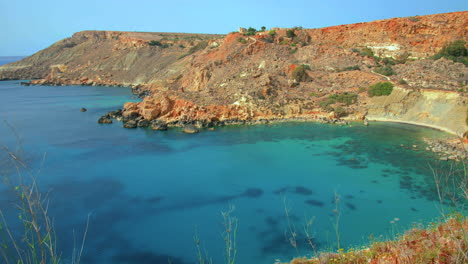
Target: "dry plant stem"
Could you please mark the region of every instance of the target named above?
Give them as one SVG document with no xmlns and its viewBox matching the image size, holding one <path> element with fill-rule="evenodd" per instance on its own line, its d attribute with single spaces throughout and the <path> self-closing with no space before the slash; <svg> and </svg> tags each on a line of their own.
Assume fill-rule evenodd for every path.
<svg viewBox="0 0 468 264">
<path fill-rule="evenodd" d="M 22 251 L 19 247 L 10 230 L 5 219 L 3 212 L 0 209 L 0 215 L 4 224 L 4 229 L 12 243 L 17 255 L 18 255 L 18 262 L 20 263 L 24 263 Z M 9 259 L 5 251 L 3 250 L 1 250 L 2 254 L 3 255 L 6 262 L 10 264 Z"/>
<path fill-rule="evenodd" d="M 237 254 L 236 241 L 238 222 L 237 218 L 231 215 L 235 209 L 234 205 L 230 205 L 228 211 L 221 213 L 223 220 L 224 230 L 223 234 L 223 238 L 225 242 L 225 253 L 226 257 L 225 264 L 235 264 L 236 256 Z"/>
<path fill-rule="evenodd" d="M 85 230 L 83 235 L 82 242 L 80 250 L 78 254 L 76 253 L 75 246 L 72 253 L 72 263 L 80 263 L 82 254 L 83 254 L 84 246 L 86 240 L 88 228 L 89 228 L 89 222 L 90 216 L 88 213 L 86 224 Z"/>
<path fill-rule="evenodd" d="M 195 228 L 195 230 L 194 241 L 196 246 L 197 252 L 198 262 L 199 264 L 203 264 L 207 263 L 208 264 L 212 264 L 213 262 L 211 258 L 208 258 L 208 255 L 205 249 L 205 254 L 202 253 L 201 246 L 201 241 L 199 237 L 197 228 Z"/>
<path fill-rule="evenodd" d="M 284 209 L 288 227 L 288 231 L 287 229 L 285 233 L 286 238 L 291 245 L 295 248 L 297 254 L 299 254 L 298 250 L 297 239 L 297 234 L 295 226 L 291 223 L 290 216 L 290 210 L 287 204 L 287 202 L 286 197 L 283 197 L 283 201 Z"/>
<path fill-rule="evenodd" d="M 308 219 L 306 219 L 304 227 L 304 232 L 306 236 L 308 243 L 311 247 L 313 251 L 315 256 L 318 256 L 318 253 L 315 245 L 313 242 L 313 238 L 311 234 L 310 233 L 311 226 L 312 226 L 315 219 L 315 217 L 313 217 L 307 220 Z"/>
<path fill-rule="evenodd" d="M 21 158 L 15 153 L 9 150 L 6 146 L 1 146 L 8 157 L 9 166 L 16 171 L 18 184 L 16 185 L 9 175 L 9 171 L 0 175 L 4 178 L 4 182 L 14 190 L 19 200 L 17 207 L 20 211 L 19 218 L 21 220 L 24 230 L 21 239 L 16 239 L 12 233 L 1 210 L 0 213 L 4 228 L 4 236 L 10 241 L 9 244 L 14 248 L 14 252 L 10 252 L 7 242 L 0 247 L 0 253 L 6 263 L 23 264 L 59 264 L 61 261 L 61 256 L 57 252 L 56 242 L 57 240 L 55 230 L 52 222 L 48 214 L 48 204 L 47 195 L 43 198 L 37 184 L 37 177 Z M 73 251 L 72 260 L 72 264 L 76 264 L 80 263 L 89 224 L 89 215 L 88 219 L 83 237 L 82 245 L 78 254 Z M 26 184 L 25 175 L 30 183 Z"/>
<path fill-rule="evenodd" d="M 53 238 L 53 230 L 47 210 L 44 207 L 44 202 L 38 189 L 36 178 L 22 160 L 8 149 L 7 147 L 3 146 L 3 148 L 10 157 L 13 165 L 18 173 L 20 185 L 15 187 L 17 194 L 21 201 L 19 206 L 20 212 L 21 210 L 20 218 L 23 222 L 25 233 L 24 241 L 29 249 L 26 253 L 28 263 L 39 263 L 43 264 L 47 263 L 51 263 L 55 264 L 59 262 L 60 258 L 57 254 L 55 248 L 55 242 Z M 27 175 L 31 178 L 32 183 L 30 185 L 26 185 L 23 180 L 22 171 L 25 171 Z M 44 227 L 44 235 L 41 228 Z"/>
<path fill-rule="evenodd" d="M 451 164 L 448 170 L 439 171 L 429 164 L 430 169 L 431 169 L 436 187 L 440 205 L 442 217 L 447 221 L 449 217 L 446 215 L 444 201 L 447 197 L 452 203 L 452 205 L 462 212 L 465 208 L 464 207 L 468 198 L 467 181 L 468 177 L 465 162 L 462 163 L 463 169 L 463 173 L 461 173 L 461 183 L 459 188 L 464 195 L 461 199 L 466 201 L 462 201 L 460 206 L 460 201 L 456 194 L 447 189 L 455 187 L 455 190 L 457 185 L 455 179 L 458 173 L 455 170 L 453 164 Z M 468 261 L 468 253 L 463 251 L 463 243 L 468 245 L 468 235 L 466 231 L 462 228 L 463 238 L 460 242 L 455 244 L 458 248 L 457 263 L 464 263 L 464 261 Z M 450 234 L 453 238 L 457 236 L 456 232 L 449 226 Z M 458 239 L 453 239 L 456 241 Z"/>
<path fill-rule="evenodd" d="M 339 208 L 340 198 L 339 194 L 336 192 L 335 191 L 334 196 L 335 208 L 333 212 L 334 212 L 335 218 L 335 222 L 333 225 L 335 232 L 337 243 L 337 250 L 339 250 L 341 249 L 340 238 L 339 223 L 340 219 L 340 212 Z"/>
</svg>

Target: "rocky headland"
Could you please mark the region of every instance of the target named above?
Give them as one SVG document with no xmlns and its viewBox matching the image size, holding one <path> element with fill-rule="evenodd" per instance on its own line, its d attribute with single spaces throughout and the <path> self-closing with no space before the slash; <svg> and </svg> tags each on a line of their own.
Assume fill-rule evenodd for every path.
<svg viewBox="0 0 468 264">
<path fill-rule="evenodd" d="M 314 29 L 292 28 L 277 28 L 261 31 L 243 29 L 224 35 L 102 31 L 81 31 L 25 59 L 0 67 L 0 80 L 21 79 L 32 80 L 27 84 L 67 85 L 127 86 L 143 98 L 141 102 L 124 104 L 122 110 L 104 114 L 99 123 L 111 123 L 113 119 L 123 120 L 125 127 L 150 126 L 158 130 L 173 126 L 191 126 L 197 128 L 228 124 L 263 123 L 280 120 L 313 120 L 343 123 L 339 120 L 372 120 L 408 123 L 437 128 L 462 137 L 467 135 L 467 98 L 468 68 L 464 63 L 445 58 L 433 57 L 451 42 L 462 41 L 466 50 L 468 26 L 468 12 L 451 13 L 400 18 Z M 378 83 L 392 83 L 393 89 L 388 95 L 370 96 L 369 87 Z"/>
</svg>

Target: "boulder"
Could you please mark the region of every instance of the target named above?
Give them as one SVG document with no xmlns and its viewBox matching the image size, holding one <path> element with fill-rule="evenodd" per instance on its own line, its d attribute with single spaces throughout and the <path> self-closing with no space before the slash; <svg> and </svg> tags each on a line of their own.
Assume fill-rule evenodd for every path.
<svg viewBox="0 0 468 264">
<path fill-rule="evenodd" d="M 112 111 L 107 114 L 112 118 L 116 118 L 114 119 L 121 117 L 122 115 L 122 109 L 117 109 L 119 110 Z"/>
<path fill-rule="evenodd" d="M 140 114 L 139 113 L 135 111 L 136 112 L 126 112 L 122 117 L 125 123 L 126 120 L 127 121 L 134 120 L 140 117 Z"/>
<path fill-rule="evenodd" d="M 136 128 L 137 126 L 137 122 L 133 120 L 129 120 L 125 122 L 124 121 L 123 127 L 126 128 Z"/>
<path fill-rule="evenodd" d="M 198 121 L 198 120 L 194 122 L 194 126 L 197 128 L 203 128 L 204 124 L 202 121 Z"/>
<path fill-rule="evenodd" d="M 101 124 L 109 124 L 113 123 L 113 122 L 108 115 L 103 115 L 105 116 L 101 116 L 98 120 L 98 123 Z"/>
<path fill-rule="evenodd" d="M 159 120 L 155 120 L 151 122 L 151 129 L 155 130 L 164 131 L 168 129 L 167 124 L 164 122 Z"/>
<path fill-rule="evenodd" d="M 137 124 L 138 127 L 147 127 L 151 124 L 150 123 L 149 121 L 145 119 L 142 119 L 138 121 Z"/>
<path fill-rule="evenodd" d="M 182 128 L 182 132 L 192 134 L 197 133 L 200 131 L 193 125 L 187 125 Z"/>
</svg>

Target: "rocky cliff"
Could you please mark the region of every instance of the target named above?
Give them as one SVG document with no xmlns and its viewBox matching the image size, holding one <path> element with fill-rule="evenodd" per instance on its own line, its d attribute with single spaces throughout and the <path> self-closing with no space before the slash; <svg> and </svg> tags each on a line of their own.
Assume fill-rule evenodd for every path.
<svg viewBox="0 0 468 264">
<path fill-rule="evenodd" d="M 468 11 L 444 14 L 399 18 L 316 29 L 284 29 L 278 28 L 246 35 L 243 30 L 225 35 L 92 31 L 79 32 L 23 60 L 0 67 L 0 79 L 33 79 L 32 84 L 64 85 L 75 84 L 79 85 L 128 86 L 138 88 L 141 94 L 147 95 L 142 102 L 125 104 L 123 112 L 123 120 L 149 125 L 152 121 L 174 125 L 198 122 L 204 125 L 272 120 L 290 118 L 313 119 L 338 118 L 361 119 L 366 117 L 370 119 L 417 123 L 443 129 L 452 133 L 461 134 L 468 130 L 466 122 L 468 69 L 464 64 L 443 58 L 436 60 L 430 58 L 451 41 L 467 41 Z M 396 87 L 390 96 L 367 97 L 367 87 L 378 82 L 392 82 Z"/>
</svg>

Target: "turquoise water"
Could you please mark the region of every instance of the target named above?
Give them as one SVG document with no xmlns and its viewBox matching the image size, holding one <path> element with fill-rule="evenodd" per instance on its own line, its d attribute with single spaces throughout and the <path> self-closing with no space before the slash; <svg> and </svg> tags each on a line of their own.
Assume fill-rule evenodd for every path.
<svg viewBox="0 0 468 264">
<path fill-rule="evenodd" d="M 369 236 L 388 238 L 416 223 L 426 223 L 439 217 L 432 176 L 428 165 L 435 163 L 435 157 L 425 151 L 421 136 L 442 137 L 443 133 L 410 125 L 373 123 L 368 127 L 358 124 L 348 127 L 311 123 L 288 123 L 268 125 L 225 127 L 192 135 L 185 134 L 176 129 L 164 132 L 141 129 L 130 130 L 121 128 L 122 124 L 101 125 L 96 123 L 99 116 L 131 100 L 138 101 L 127 88 L 20 86 L 18 81 L 0 82 L 0 118 L 7 121 L 20 137 L 24 152 L 23 157 L 36 171 L 40 168 L 39 182 L 42 190 L 50 192 L 50 211 L 55 223 L 60 247 L 66 260 L 73 246 L 73 231 L 80 235 L 90 214 L 90 223 L 82 263 L 196 263 L 196 252 L 193 237 L 197 229 L 203 248 L 216 263 L 223 263 L 224 243 L 221 236 L 223 230 L 221 213 L 232 205 L 236 208 L 232 215 L 238 218 L 237 242 L 238 264 L 273 263 L 277 258 L 285 262 L 295 256 L 309 256 L 312 252 L 304 236 L 303 227 L 308 218 L 315 217 L 310 230 L 319 251 L 337 246 L 334 228 L 336 205 L 333 198 L 336 193 L 341 197 L 337 207 L 340 214 L 339 228 L 342 247 L 365 244 Z M 13 149 L 17 146 L 15 136 L 7 124 L 0 126 L 1 143 Z M 1 209 L 8 212 L 11 204 L 5 191 L 0 198 Z M 297 232 L 297 251 L 287 240 L 290 229 Z M 289 212 L 289 222 L 285 215 L 285 204 Z M 80 107 L 86 107 L 88 112 L 80 112 Z M 412 144 L 418 145 L 418 151 L 413 150 Z"/>
</svg>

